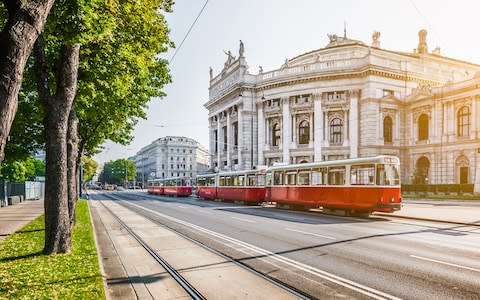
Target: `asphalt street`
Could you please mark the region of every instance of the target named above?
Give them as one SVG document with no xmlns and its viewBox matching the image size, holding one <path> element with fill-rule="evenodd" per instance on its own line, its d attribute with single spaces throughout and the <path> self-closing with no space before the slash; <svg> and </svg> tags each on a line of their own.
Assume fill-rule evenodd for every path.
<svg viewBox="0 0 480 300">
<path fill-rule="evenodd" d="M 194 197 L 182 198 L 149 195 L 145 193 L 115 192 L 106 195 L 126 200 L 128 207 L 138 210 L 147 209 L 150 216 L 162 224 L 213 248 L 237 260 L 314 297 L 399 299 L 480 299 L 480 227 L 376 216 L 361 218 L 330 216 L 318 212 L 290 211 L 267 206 L 244 206 L 235 204 L 200 200 Z M 104 199 L 105 194 L 100 193 L 92 195 L 92 199 Z M 480 214 L 480 207 L 468 207 L 469 213 L 478 208 Z"/>
</svg>

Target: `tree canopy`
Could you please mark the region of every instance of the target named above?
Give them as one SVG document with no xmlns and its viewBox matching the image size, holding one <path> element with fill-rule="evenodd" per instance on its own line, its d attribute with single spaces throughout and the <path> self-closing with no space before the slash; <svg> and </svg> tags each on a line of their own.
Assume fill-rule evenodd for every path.
<svg viewBox="0 0 480 300">
<path fill-rule="evenodd" d="M 106 162 L 104 166 L 102 171 L 99 177 L 99 181 L 102 182 L 112 184 L 124 184 L 126 178 L 131 182 L 136 176 L 136 167 L 133 161 L 122 159 L 116 159 L 118 160 Z"/>
<path fill-rule="evenodd" d="M 88 181 L 92 180 L 92 179 L 96 173 L 97 172 L 98 164 L 96 161 L 89 157 L 84 156 L 83 158 L 82 156 L 83 175 L 83 178 L 84 182 L 88 182 Z"/>
<path fill-rule="evenodd" d="M 44 176 L 45 174 L 45 166 L 43 162 L 39 160 L 32 157 L 28 157 L 22 160 L 17 159 L 15 160 L 7 160 L 2 163 L 1 168 L 1 176 L 4 180 L 12 182 L 24 182 L 33 178 L 31 177 Z"/>
</svg>

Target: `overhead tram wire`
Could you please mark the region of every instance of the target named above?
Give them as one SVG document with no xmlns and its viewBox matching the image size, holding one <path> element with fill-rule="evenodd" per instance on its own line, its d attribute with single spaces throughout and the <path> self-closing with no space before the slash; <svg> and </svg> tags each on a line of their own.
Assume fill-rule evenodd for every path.
<svg viewBox="0 0 480 300">
<path fill-rule="evenodd" d="M 195 25 L 197 21 L 203 12 L 209 0 L 206 0 L 203 6 L 199 12 L 193 23 L 191 25 L 185 36 L 178 47 L 175 51 L 172 57 L 170 58 L 169 63 L 170 65 L 180 49 L 187 38 L 191 31 Z"/>
</svg>

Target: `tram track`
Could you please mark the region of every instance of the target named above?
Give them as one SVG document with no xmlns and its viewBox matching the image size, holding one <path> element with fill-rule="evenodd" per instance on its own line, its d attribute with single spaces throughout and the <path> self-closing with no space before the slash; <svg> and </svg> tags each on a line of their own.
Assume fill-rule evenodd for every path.
<svg viewBox="0 0 480 300">
<path fill-rule="evenodd" d="M 198 291 L 182 276 L 164 259 L 155 251 L 137 234 L 133 231 L 131 227 L 124 222 L 107 206 L 100 200 L 97 200 L 113 217 L 126 231 L 148 252 L 165 270 L 169 274 L 188 294 L 193 299 L 198 300 L 202 300 L 207 299 Z"/>
<path fill-rule="evenodd" d="M 210 252 L 221 257 L 227 261 L 234 264 L 251 273 L 263 279 L 297 297 L 300 299 L 319 299 L 316 297 L 306 293 L 286 283 L 258 271 L 246 264 L 214 249 L 203 243 L 175 229 L 160 222 L 157 218 L 153 217 L 140 208 L 131 206 L 128 202 L 113 195 L 108 195 L 104 194 L 104 196 L 112 200 L 121 201 L 116 203 L 138 214 L 152 222 L 169 230 L 189 241 L 192 242 Z M 185 279 L 153 250 L 144 242 L 139 242 L 144 248 L 147 247 L 151 250 L 147 250 L 158 262 L 157 257 L 169 267 L 183 280 L 190 286 L 191 286 Z M 137 241 L 141 238 L 137 235 L 107 207 L 102 202 L 102 204 L 125 228 Z M 193 299 L 207 299 L 200 295 L 203 298 L 195 298 L 192 296 Z M 129 199 L 133 201 L 137 199 Z M 194 288 L 192 288 L 197 292 Z"/>
<path fill-rule="evenodd" d="M 285 265 L 308 275 L 305 279 L 314 278 L 315 282 L 319 278 L 346 288 L 352 292 L 358 293 L 356 297 L 375 299 L 400 299 L 394 296 L 335 275 L 303 264 L 299 262 L 263 249 L 200 227 L 168 216 L 151 210 L 130 202 L 127 200 L 139 200 L 133 195 L 129 195 L 126 200 L 122 199 L 116 195 L 108 195 L 111 200 L 119 200 L 119 204 L 132 210 L 151 221 L 162 226 L 218 255 L 265 279 L 299 297 L 305 299 L 320 299 L 324 296 L 314 296 L 289 284 L 277 278 L 269 276 L 269 274 L 255 269 L 234 256 L 220 252 L 210 247 L 203 242 L 194 239 L 170 226 L 165 224 L 157 219 L 160 217 L 179 224 L 175 225 L 185 226 L 190 229 L 207 235 L 224 242 L 231 245 L 236 245 L 236 251 L 244 251 L 252 253 L 254 257 L 259 257 L 260 261 L 266 259 L 266 262 L 274 265 L 279 264 Z"/>
</svg>

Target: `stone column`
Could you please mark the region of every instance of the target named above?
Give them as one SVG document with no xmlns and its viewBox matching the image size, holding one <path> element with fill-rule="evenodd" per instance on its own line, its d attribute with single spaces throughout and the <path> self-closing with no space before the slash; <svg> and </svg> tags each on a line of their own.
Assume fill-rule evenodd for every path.
<svg viewBox="0 0 480 300">
<path fill-rule="evenodd" d="M 223 134 L 221 131 L 221 126 L 220 122 L 221 118 L 221 114 L 220 112 L 217 116 L 217 166 L 219 170 L 221 169 L 222 165 L 221 157 L 221 153 L 223 150 L 223 143 L 220 142 L 223 140 Z"/>
<path fill-rule="evenodd" d="M 480 154 L 478 148 L 475 155 L 474 166 L 475 170 L 474 187 L 474 194 L 480 196 Z"/>
<path fill-rule="evenodd" d="M 314 124 L 313 113 L 310 113 L 309 116 L 309 146 L 310 148 L 313 147 L 314 138 L 313 133 L 314 135 L 314 129 L 313 131 Z"/>
<path fill-rule="evenodd" d="M 257 146 L 258 152 L 257 157 L 258 155 L 258 164 L 260 165 L 264 165 L 264 157 L 263 153 L 265 142 L 265 130 L 264 125 L 265 127 L 265 121 L 263 115 L 263 103 L 260 103 L 258 107 L 257 113 L 258 127 L 258 141 Z"/>
<path fill-rule="evenodd" d="M 296 146 L 298 143 L 298 133 L 297 122 L 297 118 L 296 114 L 293 114 L 292 117 L 292 121 L 293 123 L 291 127 L 293 132 L 292 133 L 292 148 L 296 148 Z"/>
<path fill-rule="evenodd" d="M 315 125 L 314 133 L 315 137 L 314 138 L 314 162 L 322 161 L 322 144 L 324 133 L 323 134 L 324 128 L 324 121 L 322 107 L 322 103 L 321 94 L 317 94 L 319 95 L 315 95 L 314 102 L 314 127 Z"/>
<path fill-rule="evenodd" d="M 400 136 L 401 134 L 400 127 L 401 129 L 400 120 L 400 112 L 397 111 L 395 114 L 395 123 L 393 124 L 394 130 L 393 132 L 395 133 L 393 137 L 393 144 L 396 146 L 400 146 L 401 140 Z"/>
<path fill-rule="evenodd" d="M 470 121 L 472 125 L 471 135 L 471 139 L 475 139 L 477 136 L 478 126 L 477 128 L 478 119 L 480 119 L 480 115 L 478 109 L 478 102 L 477 104 L 478 99 L 474 96 L 473 98 L 472 96 L 472 110 L 470 120 L 472 121 Z"/>
<path fill-rule="evenodd" d="M 358 127 L 359 129 L 358 110 L 358 93 L 359 92 L 355 91 L 351 93 L 350 102 L 349 120 L 350 128 L 349 132 L 350 144 L 350 158 L 358 158 L 358 141 L 359 137 L 358 136 L 359 132 Z"/>
<path fill-rule="evenodd" d="M 230 171 L 232 167 L 231 165 L 231 161 L 232 143 L 231 144 L 232 139 L 231 126 L 230 109 L 228 109 L 227 112 L 227 121 L 226 125 L 227 129 L 227 139 L 226 143 L 227 147 L 227 167 Z"/>
<path fill-rule="evenodd" d="M 237 147 L 238 163 L 239 169 L 243 169 L 243 163 L 242 150 L 244 145 L 243 134 L 243 106 L 238 105 L 237 108 L 237 130 L 238 138 L 237 136 L 238 143 Z"/>
<path fill-rule="evenodd" d="M 283 120 L 282 125 L 282 132 L 283 136 L 282 140 L 283 158 L 283 162 L 286 163 L 290 163 L 290 153 L 289 149 L 291 138 L 291 131 L 290 133 L 291 125 L 291 121 L 289 105 L 289 99 L 288 97 L 286 98 L 282 98 L 283 108 L 282 115 L 283 113 L 282 120 Z"/>
<path fill-rule="evenodd" d="M 349 146 L 350 144 L 350 132 L 349 128 L 350 124 L 349 119 L 350 117 L 349 110 L 345 110 L 343 111 L 344 117 L 344 137 L 342 145 L 345 146 Z"/>
</svg>

